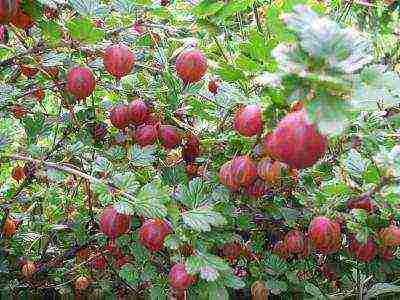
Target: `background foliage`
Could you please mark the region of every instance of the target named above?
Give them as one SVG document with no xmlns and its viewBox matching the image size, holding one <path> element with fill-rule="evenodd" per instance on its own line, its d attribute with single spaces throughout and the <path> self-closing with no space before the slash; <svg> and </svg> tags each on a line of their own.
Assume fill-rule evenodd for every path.
<svg viewBox="0 0 400 300">
<path fill-rule="evenodd" d="M 167 274 L 174 263 L 184 262 L 188 271 L 199 278 L 184 295 L 194 299 L 262 298 L 264 292 L 281 297 L 341 299 L 356 295 L 369 297 L 398 292 L 400 262 L 397 251 L 393 260 L 387 261 L 378 257 L 368 264 L 348 255 L 345 238 L 341 250 L 331 256 L 314 252 L 308 257 L 285 260 L 272 253 L 273 246 L 292 228 L 306 232 L 312 218 L 321 214 L 341 221 L 343 235 L 355 235 L 360 242 L 377 235 L 380 229 L 399 222 L 399 106 L 400 100 L 399 59 L 399 4 L 391 1 L 312 1 L 300 0 L 168 1 L 126 0 L 100 1 L 26 0 L 20 5 L 33 17 L 34 25 L 26 31 L 7 24 L 9 38 L 0 45 L 0 203 L 3 225 L 8 215 L 19 222 L 16 235 L 1 240 L 0 285 L 3 294 L 21 294 L 29 292 L 71 294 L 77 277 L 91 278 L 88 293 L 101 296 L 132 293 L 153 299 L 171 297 Z M 309 118 L 329 139 L 329 148 L 325 156 L 313 167 L 298 171 L 290 169 L 262 199 L 252 199 L 242 193 L 233 193 L 220 184 L 218 174 L 221 165 L 236 155 L 260 156 L 260 137 L 246 138 L 236 133 L 232 126 L 233 115 L 242 104 L 259 103 L 263 109 L 264 133 L 271 132 L 296 101 L 303 101 Z M 200 137 L 202 153 L 195 161 L 200 170 L 194 178 L 188 175 L 179 148 L 168 151 L 158 144 L 142 148 L 132 142 L 130 130 L 120 131 L 110 125 L 109 110 L 117 104 L 130 102 L 136 96 L 149 103 L 157 118 Z M 132 232 L 118 238 L 117 243 L 129 260 L 124 266 L 116 266 L 113 256 L 107 256 L 107 268 L 95 270 L 90 263 L 108 244 L 107 238 L 98 231 L 98 215 L 110 203 L 121 213 L 132 215 Z M 102 52 L 110 43 L 126 43 L 138 58 L 133 72 L 118 82 L 103 69 Z M 177 55 L 192 47 L 200 49 L 207 57 L 209 69 L 201 82 L 185 86 L 176 74 L 174 64 Z M 173 229 L 161 251 L 152 254 L 138 243 L 138 230 L 144 218 L 162 218 L 169 221 Z M 66 74 L 74 65 L 86 65 L 95 73 L 97 88 L 85 101 L 76 102 L 64 89 Z M 347 207 L 348 199 L 369 195 L 376 206 L 373 213 Z M 241 255 L 232 260 L 221 255 L 221 248 L 232 241 L 241 244 Z M 19 182 L 11 178 L 13 167 L 26 165 L 34 174 Z M 38 268 L 32 278 L 27 279 L 20 273 L 23 259 L 34 261 Z M 93 139 L 93 126 L 103 122 L 109 126 L 102 139 Z M 28 66 L 39 71 L 32 78 L 21 74 L 22 68 Z M 23 106 L 28 113 L 22 118 L 15 119 L 15 105 Z M 218 79 L 218 94 L 209 93 L 208 81 Z M 40 103 L 33 94 L 37 90 L 45 90 L 45 98 Z M 59 72 L 58 80 L 48 75 L 54 66 Z M 83 249 L 89 252 L 88 256 L 76 254 Z"/>
</svg>

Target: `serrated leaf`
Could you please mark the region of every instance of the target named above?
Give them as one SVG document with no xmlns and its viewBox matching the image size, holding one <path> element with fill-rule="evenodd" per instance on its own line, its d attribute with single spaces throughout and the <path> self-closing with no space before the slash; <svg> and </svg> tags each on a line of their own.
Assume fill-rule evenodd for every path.
<svg viewBox="0 0 400 300">
<path fill-rule="evenodd" d="M 48 52 L 50 53 L 45 53 L 42 58 L 42 65 L 47 67 L 51 67 L 56 66 L 63 65 L 66 59 L 67 59 L 67 55 L 64 53 Z"/>
<path fill-rule="evenodd" d="M 138 167 L 142 167 L 149 166 L 154 162 L 155 158 L 155 147 L 153 146 L 141 147 L 135 144 L 132 147 L 130 155 L 131 158 L 129 163 L 133 166 Z"/>
<path fill-rule="evenodd" d="M 100 1 L 94 0 L 87 0 L 83 1 L 77 0 L 68 0 L 69 4 L 81 15 L 86 16 L 96 16 L 98 17 L 105 16 L 109 11 L 106 6 L 101 3 Z"/>
<path fill-rule="evenodd" d="M 213 283 L 208 285 L 208 299 L 211 300 L 216 300 L 214 299 L 223 300 L 229 300 L 229 296 L 228 292 L 225 287 L 222 286 L 216 283 Z"/>
<path fill-rule="evenodd" d="M 188 257 L 185 263 L 186 270 L 189 274 L 194 275 L 198 273 L 202 267 L 206 265 L 206 263 L 201 257 L 197 256 L 192 256 Z"/>
<path fill-rule="evenodd" d="M 135 211 L 131 204 L 128 203 L 123 201 L 121 201 L 117 203 L 112 206 L 117 210 L 118 213 L 128 215 L 134 215 L 135 213 Z"/>
<path fill-rule="evenodd" d="M 368 164 L 368 160 L 363 158 L 360 153 L 356 150 L 355 149 L 351 149 L 348 153 L 347 157 L 343 160 L 343 162 L 345 169 L 349 174 L 355 178 L 362 178 L 363 173 L 367 170 Z"/>
<path fill-rule="evenodd" d="M 189 182 L 188 186 L 184 186 L 182 189 L 182 196 L 178 198 L 180 202 L 181 202 L 188 207 L 194 208 L 201 205 L 205 203 L 207 195 L 206 194 L 206 183 L 203 179 L 199 178 L 195 178 Z"/>
<path fill-rule="evenodd" d="M 228 273 L 223 276 L 222 275 L 222 280 L 225 286 L 235 289 L 241 289 L 245 287 L 245 282 L 237 276 L 231 273 Z"/>
<path fill-rule="evenodd" d="M 165 203 L 169 201 L 169 195 L 167 191 L 157 182 L 152 182 L 147 184 L 140 190 L 135 199 L 130 199 L 129 203 L 131 203 L 138 214 L 144 216 L 151 218 L 164 218 L 167 214 L 167 209 Z"/>
<path fill-rule="evenodd" d="M 313 284 L 309 282 L 306 282 L 305 285 L 305 291 L 309 294 L 315 297 L 315 299 L 326 299 L 319 288 Z"/>
<path fill-rule="evenodd" d="M 107 173 L 112 171 L 113 169 L 112 163 L 106 158 L 105 157 L 97 156 L 95 160 L 94 167 L 94 171 L 101 172 L 105 172 Z"/>
<path fill-rule="evenodd" d="M 370 298 L 377 297 L 384 294 L 391 293 L 399 293 L 400 291 L 400 286 L 388 283 L 377 283 L 371 287 L 368 291 L 367 294 L 367 298 Z"/>
<path fill-rule="evenodd" d="M 203 0 L 196 6 L 192 10 L 195 15 L 200 18 L 205 18 L 205 17 L 213 15 L 221 9 L 224 5 L 222 2 L 213 0 Z"/>
<path fill-rule="evenodd" d="M 105 34 L 100 28 L 95 28 L 93 23 L 89 19 L 84 18 L 80 19 L 74 19 L 66 23 L 66 27 L 67 27 L 72 38 L 85 43 L 94 44 L 99 42 L 104 39 Z"/>
<path fill-rule="evenodd" d="M 317 124 L 320 132 L 325 135 L 338 135 L 342 133 L 348 124 L 348 116 L 349 106 L 348 102 L 338 98 L 331 97 L 327 95 L 319 95 L 318 97 L 309 102 L 306 106 L 307 111 L 307 115 L 311 122 Z"/>
<path fill-rule="evenodd" d="M 46 22 L 40 22 L 39 25 L 42 31 L 44 40 L 51 45 L 57 45 L 62 39 L 62 29 L 58 23 L 52 21 L 48 21 Z"/>
<path fill-rule="evenodd" d="M 138 283 L 140 279 L 139 274 L 136 269 L 134 265 L 127 263 L 129 264 L 125 264 L 118 273 L 120 277 L 128 282 L 128 283 L 133 284 L 133 285 Z"/>
<path fill-rule="evenodd" d="M 214 281 L 218 279 L 219 275 L 218 271 L 213 268 L 209 266 L 205 266 L 200 268 L 200 278 L 205 280 L 209 282 L 212 281 Z"/>
<path fill-rule="evenodd" d="M 268 279 L 270 280 L 266 280 L 266 287 L 270 290 L 272 294 L 277 295 L 281 294 L 281 293 L 286 291 L 288 288 L 287 282 L 275 280 L 273 279 Z"/>
<path fill-rule="evenodd" d="M 211 226 L 221 226 L 226 224 L 226 220 L 220 213 L 212 211 L 210 207 L 204 207 L 198 208 L 193 210 L 182 213 L 183 222 L 188 226 L 193 229 L 197 231 L 211 231 Z"/>
<path fill-rule="evenodd" d="M 295 5 L 293 13 L 284 14 L 282 18 L 289 28 L 294 31 L 299 38 L 301 47 L 310 55 L 319 59 L 325 59 L 332 69 L 345 73 L 353 73 L 372 61 L 373 59 L 371 42 L 353 29 L 349 28 L 342 28 L 335 22 L 326 17 L 321 17 L 310 8 L 304 5 Z"/>
<path fill-rule="evenodd" d="M 113 177 L 113 182 L 117 188 L 127 191 L 130 194 L 135 194 L 140 185 L 139 184 L 136 180 L 136 177 L 134 173 L 130 172 L 127 172 L 123 174 L 118 174 L 114 176 Z"/>
</svg>

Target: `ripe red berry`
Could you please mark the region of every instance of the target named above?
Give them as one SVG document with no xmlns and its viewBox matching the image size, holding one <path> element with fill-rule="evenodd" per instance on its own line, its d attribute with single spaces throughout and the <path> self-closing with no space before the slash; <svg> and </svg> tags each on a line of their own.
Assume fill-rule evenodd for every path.
<svg viewBox="0 0 400 300">
<path fill-rule="evenodd" d="M 20 182 L 18 181 L 22 180 L 25 176 L 24 168 L 22 167 L 16 166 L 18 167 L 14 167 L 12 171 L 12 178 L 17 181 Z"/>
<path fill-rule="evenodd" d="M 194 162 L 196 158 L 200 155 L 200 141 L 197 136 L 194 135 L 190 133 L 187 137 L 186 139 L 186 143 L 184 145 L 182 149 L 182 154 L 184 161 L 190 163 L 190 162 Z"/>
<path fill-rule="evenodd" d="M 350 239 L 350 244 L 348 248 L 350 254 L 357 258 L 359 260 L 365 262 L 369 262 L 373 260 L 377 254 L 377 248 L 375 243 L 371 237 L 368 237 L 367 242 L 366 244 L 362 244 L 358 242 L 354 236 Z"/>
<path fill-rule="evenodd" d="M 342 239 L 341 235 L 340 226 L 337 222 L 332 221 L 326 217 L 320 216 L 313 219 L 309 225 L 308 234 L 315 248 L 319 251 L 324 254 L 331 254 L 336 252 L 340 249 Z"/>
<path fill-rule="evenodd" d="M 145 146 L 154 144 L 156 140 L 158 135 L 158 130 L 157 132 L 156 126 L 150 124 L 148 125 L 143 124 L 137 128 L 133 134 L 133 136 L 134 142 L 144 147 Z"/>
<path fill-rule="evenodd" d="M 127 255 L 117 259 L 114 263 L 115 264 L 113 264 L 116 269 L 118 269 L 122 268 L 125 264 L 129 263 L 132 259 L 132 257 Z"/>
<path fill-rule="evenodd" d="M 200 51 L 196 50 L 192 50 L 190 51 L 184 52 L 179 55 L 176 61 L 176 69 L 178 76 L 182 79 L 185 84 L 194 83 L 199 82 L 206 72 L 207 68 L 207 61 L 204 55 Z"/>
<path fill-rule="evenodd" d="M 325 153 L 327 145 L 326 137 L 322 136 L 317 130 L 316 126 L 310 123 L 307 119 L 306 112 L 303 110 L 289 114 L 280 121 L 273 133 L 269 135 L 265 138 L 264 145 L 266 152 L 278 160 L 287 164 L 292 168 L 302 169 L 314 165 Z"/>
<path fill-rule="evenodd" d="M 312 249 L 312 243 L 309 237 L 307 235 L 304 239 L 304 247 L 302 252 L 300 253 L 299 254 L 299 258 L 301 258 L 305 259 L 310 256 Z"/>
<path fill-rule="evenodd" d="M 218 82 L 215 80 L 210 80 L 208 86 L 208 90 L 215 95 L 217 94 L 219 86 Z"/>
<path fill-rule="evenodd" d="M 9 33 L 7 27 L 4 25 L 0 25 L 0 43 L 5 44 L 7 44 L 9 40 Z"/>
<path fill-rule="evenodd" d="M 177 146 L 181 143 L 181 136 L 177 128 L 174 127 L 169 125 L 161 125 L 159 128 L 158 135 L 161 143 L 165 148 L 170 149 L 171 149 Z"/>
<path fill-rule="evenodd" d="M 36 271 L 36 268 L 35 263 L 34 263 L 30 261 L 26 261 L 23 266 L 22 269 L 22 274 L 23 274 L 25 278 L 30 279 Z"/>
<path fill-rule="evenodd" d="M 388 261 L 393 260 L 395 257 L 394 253 L 394 249 L 391 247 L 379 247 L 378 250 L 378 254 L 383 260 Z"/>
<path fill-rule="evenodd" d="M 57 9 L 47 6 L 44 9 L 44 15 L 50 20 L 54 20 L 58 18 L 59 13 Z"/>
<path fill-rule="evenodd" d="M 123 104 L 119 104 L 112 109 L 110 113 L 110 120 L 113 126 L 119 129 L 123 129 L 129 125 L 129 110 L 127 105 Z"/>
<path fill-rule="evenodd" d="M 382 240 L 383 246 L 388 247 L 395 247 L 400 246 L 400 228 L 396 226 L 392 225 L 388 227 L 381 230 L 379 234 L 380 239 Z"/>
<path fill-rule="evenodd" d="M 135 125 L 139 125 L 143 124 L 148 117 L 149 114 L 149 110 L 147 104 L 143 101 L 139 99 L 131 102 L 128 106 L 128 116 L 130 123 L 134 124 Z"/>
<path fill-rule="evenodd" d="M 238 156 L 233 159 L 231 169 L 232 175 L 240 186 L 248 186 L 256 180 L 257 176 L 257 168 L 255 164 L 249 156 Z"/>
<path fill-rule="evenodd" d="M 239 110 L 236 114 L 234 121 L 234 127 L 237 132 L 244 136 L 249 137 L 260 134 L 263 129 L 263 123 L 261 109 L 258 105 L 247 105 Z"/>
<path fill-rule="evenodd" d="M 17 13 L 11 20 L 11 24 L 12 24 L 18 28 L 26 30 L 34 25 L 34 22 L 31 16 L 26 13 L 20 9 L 19 9 Z"/>
<path fill-rule="evenodd" d="M 231 261 L 233 261 L 239 257 L 241 253 L 242 248 L 240 244 L 235 242 L 231 243 L 229 243 L 224 245 L 222 248 L 222 252 L 223 256 L 227 258 Z"/>
<path fill-rule="evenodd" d="M 22 65 L 20 66 L 21 70 L 21 73 L 27 77 L 30 78 L 32 78 L 38 73 L 39 69 L 34 67 L 31 67 L 27 65 Z"/>
<path fill-rule="evenodd" d="M 10 110 L 14 117 L 18 119 L 24 118 L 27 113 L 27 111 L 25 107 L 18 105 L 14 105 L 10 107 Z"/>
<path fill-rule="evenodd" d="M 75 288 L 77 291 L 81 291 L 85 290 L 89 287 L 90 283 L 89 279 L 84 276 L 80 276 L 75 282 Z"/>
<path fill-rule="evenodd" d="M 219 173 L 219 179 L 222 184 L 228 188 L 233 191 L 237 191 L 239 188 L 239 184 L 236 179 L 233 175 L 232 170 L 232 161 L 228 161 L 221 166 Z"/>
<path fill-rule="evenodd" d="M 40 102 L 44 99 L 45 95 L 45 93 L 43 89 L 41 88 L 39 88 L 34 91 L 34 95 L 37 101 Z"/>
<path fill-rule="evenodd" d="M 95 88 L 96 84 L 95 79 L 91 70 L 86 67 L 82 67 L 78 66 L 73 68 L 68 72 L 67 79 L 67 83 L 66 87 L 68 91 L 72 94 L 78 99 L 83 99 L 91 95 Z"/>
<path fill-rule="evenodd" d="M 4 224 L 3 231 L 3 235 L 5 238 L 9 238 L 13 236 L 15 234 L 17 227 L 15 221 L 10 218 L 7 218 Z"/>
<path fill-rule="evenodd" d="M 290 253 L 287 246 L 284 242 L 285 241 L 278 241 L 274 246 L 273 250 L 272 252 L 276 255 L 280 257 L 281 259 L 286 260 L 290 257 Z"/>
<path fill-rule="evenodd" d="M 354 199 L 350 199 L 347 203 L 347 207 L 351 209 L 363 209 L 368 212 L 370 213 L 373 212 L 374 208 L 374 204 L 372 200 L 369 196 L 362 196 L 364 197 Z"/>
<path fill-rule="evenodd" d="M 187 273 L 185 265 L 181 263 L 178 263 L 173 266 L 170 271 L 169 276 L 169 280 L 171 287 L 177 290 L 185 290 L 192 285 L 195 281 L 195 276 L 191 275 Z"/>
<path fill-rule="evenodd" d="M 268 190 L 269 190 L 267 186 L 264 181 L 258 178 L 252 183 L 246 187 L 245 191 L 247 196 L 251 197 L 252 198 L 260 198 L 267 194 Z"/>
<path fill-rule="evenodd" d="M 273 161 L 268 158 L 263 158 L 258 162 L 257 167 L 257 172 L 258 176 L 270 184 L 274 184 L 278 182 L 281 178 L 282 172 L 284 168 L 284 164 L 280 162 L 276 161 Z"/>
<path fill-rule="evenodd" d="M 199 169 L 198 165 L 191 163 L 192 164 L 188 164 L 185 169 L 186 169 L 186 172 L 189 177 L 196 177 L 198 174 L 198 169 Z"/>
<path fill-rule="evenodd" d="M 165 221 L 158 219 L 153 219 L 151 220 L 147 220 L 141 227 L 139 231 L 139 242 L 149 250 L 149 251 L 154 252 L 159 251 L 163 246 L 165 237 L 171 232 L 171 228 L 169 226 Z"/>
<path fill-rule="evenodd" d="M 290 112 L 294 112 L 302 110 L 304 107 L 304 103 L 301 101 L 296 101 L 292 103 L 290 107 Z"/>
<path fill-rule="evenodd" d="M 111 239 L 115 239 L 120 236 L 126 233 L 130 228 L 131 221 L 131 217 L 128 215 L 118 213 L 112 206 L 108 206 L 102 213 L 100 217 L 100 231 L 104 233 L 107 237 Z"/>
<path fill-rule="evenodd" d="M 293 231 L 290 231 L 285 235 L 284 242 L 286 244 L 287 248 L 290 253 L 295 254 L 302 253 L 304 249 L 305 245 L 305 238 L 304 234 L 300 231 L 296 230 L 291 230 Z"/>
<path fill-rule="evenodd" d="M 19 0 L 4 0 L 0 1 L 0 23 L 2 24 L 6 24 L 11 21 L 11 20 L 17 13 L 19 9 Z"/>
<path fill-rule="evenodd" d="M 119 80 L 131 72 L 133 68 L 135 61 L 135 57 L 133 53 L 129 49 L 126 45 L 120 44 L 115 44 L 117 45 L 112 45 L 107 48 L 105 52 L 103 57 L 103 61 L 105 68 L 108 72 L 114 76 Z"/>
<path fill-rule="evenodd" d="M 111 240 L 105 247 L 104 250 L 108 252 L 108 254 L 115 258 L 119 258 L 123 257 L 123 253 L 121 249 L 117 244 L 115 240 Z"/>
<path fill-rule="evenodd" d="M 107 266 L 107 260 L 100 254 L 102 253 L 95 253 L 96 257 L 92 260 L 90 262 L 90 266 L 95 269 L 100 270 L 104 270 Z"/>
<path fill-rule="evenodd" d="M 100 122 L 102 123 L 97 123 L 93 124 L 90 128 L 90 131 L 94 140 L 98 141 L 102 139 L 106 136 L 107 132 L 108 126 L 107 124 Z"/>
</svg>

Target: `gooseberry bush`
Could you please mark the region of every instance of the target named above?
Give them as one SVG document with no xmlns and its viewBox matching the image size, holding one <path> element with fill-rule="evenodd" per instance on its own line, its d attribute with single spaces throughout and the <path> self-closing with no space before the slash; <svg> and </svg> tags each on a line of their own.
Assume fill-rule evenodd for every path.
<svg viewBox="0 0 400 300">
<path fill-rule="evenodd" d="M 0 284 L 1 296 L 55 297 L 68 296 L 157 299 L 343 299 L 356 296 L 364 299 L 399 293 L 400 247 L 400 162 L 399 127 L 400 123 L 399 32 L 398 6 L 394 1 L 230 0 L 171 1 L 131 0 L 0 0 Z"/>
</svg>

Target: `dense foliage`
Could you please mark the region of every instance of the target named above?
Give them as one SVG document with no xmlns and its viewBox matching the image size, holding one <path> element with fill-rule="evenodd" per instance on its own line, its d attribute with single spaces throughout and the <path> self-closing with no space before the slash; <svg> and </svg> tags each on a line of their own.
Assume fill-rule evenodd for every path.
<svg viewBox="0 0 400 300">
<path fill-rule="evenodd" d="M 399 278 L 400 266 L 400 144 L 400 89 L 399 64 L 400 26 L 399 5 L 396 1 L 232 0 L 183 1 L 179 0 L 0 0 L 0 288 L 2 295 L 79 295 L 123 297 L 129 295 L 153 299 L 267 299 L 267 295 L 285 299 L 344 299 L 355 295 L 363 299 L 400 292 Z"/>
</svg>

